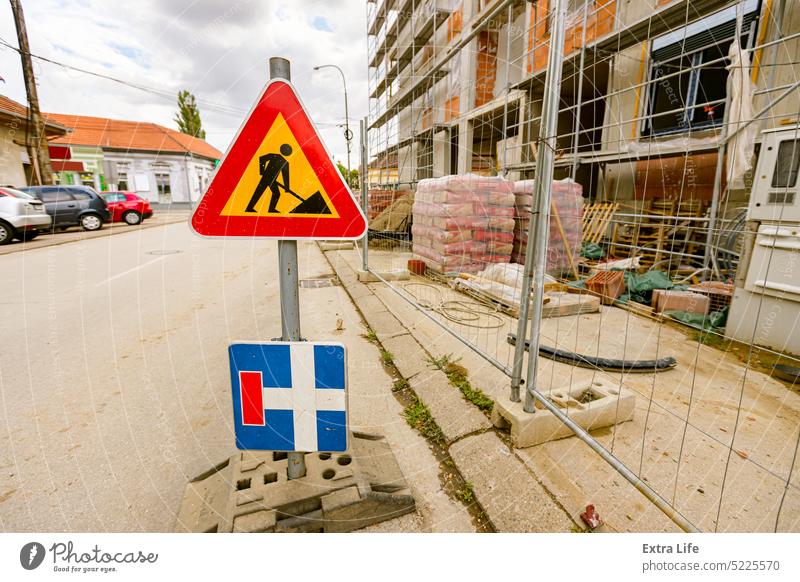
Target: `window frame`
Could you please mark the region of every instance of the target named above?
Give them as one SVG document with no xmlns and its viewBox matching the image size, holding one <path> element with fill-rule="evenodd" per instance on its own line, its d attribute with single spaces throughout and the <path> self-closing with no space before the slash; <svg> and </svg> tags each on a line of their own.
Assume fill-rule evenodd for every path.
<svg viewBox="0 0 800 582">
<path fill-rule="evenodd" d="M 713 120 L 693 123 L 690 119 L 698 106 L 697 99 L 700 86 L 700 77 L 704 68 L 702 58 L 705 51 L 714 47 L 720 47 L 723 55 L 727 55 L 727 49 L 735 38 L 735 32 L 731 36 L 696 47 L 690 53 L 680 53 L 668 59 L 659 61 L 653 58 L 654 51 L 653 46 L 656 39 L 650 40 L 650 49 L 648 53 L 649 65 L 648 84 L 642 117 L 639 121 L 639 136 L 649 138 L 688 133 L 715 128 L 723 123 L 724 113 L 720 116 L 715 116 Z M 679 61 L 686 57 L 692 57 L 692 65 L 685 70 L 689 72 L 690 76 L 687 88 L 686 100 L 683 104 L 682 126 L 653 130 L 653 118 L 665 116 L 653 111 L 657 92 L 660 84 L 655 76 L 657 69 L 673 61 Z M 760 3 L 756 3 L 757 9 L 747 15 L 755 13 L 755 18 L 745 24 L 746 28 L 742 32 L 742 39 L 745 47 L 752 47 L 760 21 Z M 681 44 L 685 46 L 693 39 L 705 33 L 701 32 L 693 34 L 671 44 L 659 47 L 659 51 Z M 728 90 L 726 76 L 725 98 L 717 106 L 726 103 Z M 727 67 L 726 60 L 711 66 Z M 731 21 L 729 20 L 716 26 L 721 26 Z M 681 78 L 679 74 L 669 79 Z"/>
</svg>

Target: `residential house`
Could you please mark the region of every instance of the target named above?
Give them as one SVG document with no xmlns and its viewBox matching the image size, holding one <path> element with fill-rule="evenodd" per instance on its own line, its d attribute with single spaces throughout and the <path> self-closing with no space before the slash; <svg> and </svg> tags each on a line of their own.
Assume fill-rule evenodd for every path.
<svg viewBox="0 0 800 582">
<path fill-rule="evenodd" d="M 36 154 L 29 144 L 31 127 L 27 107 L 0 94 L 0 185 L 7 185 L 20 187 L 36 183 L 34 166 L 31 162 Z M 53 120 L 48 120 L 45 124 L 46 136 L 50 139 L 62 136 L 68 132 L 67 128 Z"/>
<path fill-rule="evenodd" d="M 58 174 L 58 182 L 64 184 L 87 184 L 98 190 L 130 190 L 153 202 L 165 204 L 175 202 L 183 203 L 197 201 L 208 184 L 222 153 L 203 140 L 154 123 L 119 120 L 86 116 L 46 113 L 47 119 L 69 128 L 70 134 L 51 140 L 54 145 L 69 146 L 72 163 L 79 163 L 81 167 L 64 168 Z"/>
</svg>

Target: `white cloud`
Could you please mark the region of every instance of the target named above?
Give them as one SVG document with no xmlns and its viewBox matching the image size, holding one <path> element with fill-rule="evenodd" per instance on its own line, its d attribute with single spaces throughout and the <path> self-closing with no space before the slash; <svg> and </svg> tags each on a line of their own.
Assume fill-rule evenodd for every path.
<svg viewBox="0 0 800 582">
<path fill-rule="evenodd" d="M 347 78 L 351 128 L 354 132 L 353 165 L 357 165 L 358 120 L 367 113 L 365 5 L 357 0 L 237 0 L 141 0 L 137 2 L 113 2 L 106 0 L 23 0 L 31 49 L 34 54 L 170 93 L 164 97 L 39 61 L 34 61 L 41 105 L 44 111 L 149 121 L 175 128 L 176 91 L 187 88 L 197 96 L 208 141 L 224 151 L 268 77 L 267 58 L 281 55 L 291 60 L 293 81 L 331 153 L 342 162 L 347 158 L 342 129 L 334 126 L 344 122 L 344 101 L 341 78 L 333 68 L 313 72 L 315 64 L 338 64 Z M 2 47 L 0 51 L 0 74 L 7 83 L 0 83 L 0 92 L 24 104 L 25 93 L 18 53 Z M 0 37 L 16 46 L 16 35 L 9 3 L 0 3 Z"/>
</svg>

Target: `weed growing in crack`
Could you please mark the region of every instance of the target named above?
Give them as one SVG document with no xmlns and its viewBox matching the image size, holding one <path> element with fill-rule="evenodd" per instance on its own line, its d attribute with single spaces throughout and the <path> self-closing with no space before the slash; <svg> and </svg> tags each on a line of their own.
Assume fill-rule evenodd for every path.
<svg viewBox="0 0 800 582">
<path fill-rule="evenodd" d="M 363 337 L 363 338 L 372 343 L 377 343 L 378 341 L 377 335 L 375 333 L 371 328 L 368 328 L 366 333 L 360 335 Z"/>
<path fill-rule="evenodd" d="M 393 358 L 394 358 L 392 353 L 382 348 L 381 353 L 381 359 L 384 365 L 389 365 L 393 364 Z"/>
<path fill-rule="evenodd" d="M 473 484 L 470 482 L 465 482 L 461 488 L 455 491 L 455 496 L 460 500 L 465 503 L 469 504 L 475 501 L 475 498 Z"/>
<path fill-rule="evenodd" d="M 415 429 L 425 438 L 435 443 L 444 443 L 444 436 L 441 430 L 436 423 L 427 407 L 420 400 L 415 398 L 414 402 L 408 405 L 403 412 L 403 416 L 408 424 Z"/>
<path fill-rule="evenodd" d="M 438 369 L 442 370 L 446 375 L 450 383 L 459 389 L 466 400 L 470 402 L 486 413 L 492 412 L 494 401 L 481 390 L 472 386 L 468 378 L 468 370 L 463 366 L 452 360 L 452 354 L 447 354 L 438 358 L 430 358 L 429 362 Z"/>
<path fill-rule="evenodd" d="M 408 381 L 404 378 L 400 378 L 394 382 L 392 389 L 393 392 L 399 392 L 408 389 L 410 385 Z"/>
</svg>

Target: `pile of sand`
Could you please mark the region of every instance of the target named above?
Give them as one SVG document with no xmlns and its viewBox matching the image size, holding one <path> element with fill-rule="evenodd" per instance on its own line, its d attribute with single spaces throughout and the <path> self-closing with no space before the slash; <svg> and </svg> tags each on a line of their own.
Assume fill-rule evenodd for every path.
<svg viewBox="0 0 800 582">
<path fill-rule="evenodd" d="M 396 200 L 374 219 L 370 222 L 369 226 L 371 230 L 380 231 L 403 232 L 407 230 L 410 223 L 414 198 L 413 193 L 402 196 Z"/>
</svg>

